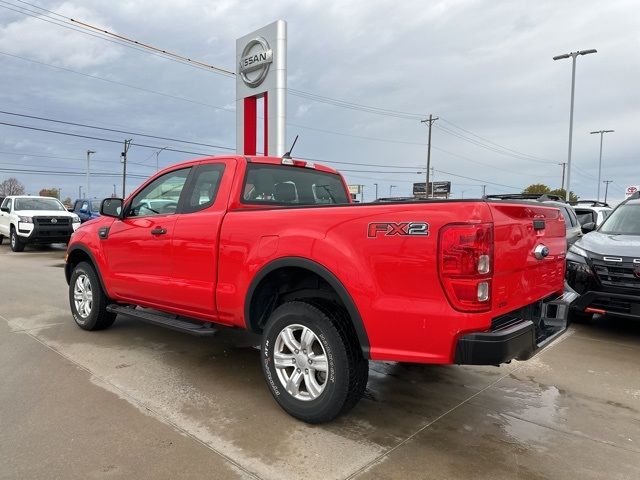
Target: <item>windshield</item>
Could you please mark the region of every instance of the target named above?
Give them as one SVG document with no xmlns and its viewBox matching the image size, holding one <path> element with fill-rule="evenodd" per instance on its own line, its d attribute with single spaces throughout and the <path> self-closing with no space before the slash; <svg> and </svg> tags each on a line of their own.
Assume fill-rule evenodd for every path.
<svg viewBox="0 0 640 480">
<path fill-rule="evenodd" d="M 608 234 L 617 234 L 640 235 L 640 203 L 627 203 L 629 204 L 622 205 L 612 212 L 602 225 L 598 232 Z"/>
<path fill-rule="evenodd" d="M 67 211 L 64 207 L 57 199 L 51 198 L 17 198 L 15 202 L 14 210 L 19 211 L 29 210 L 40 211 L 50 210 L 59 211 Z"/>
<path fill-rule="evenodd" d="M 244 203 L 260 203 L 285 205 L 349 204 L 346 190 L 339 175 L 317 171 L 312 169 L 287 166 L 256 164 L 249 164 L 248 166 L 243 195 L 242 199 Z"/>
</svg>

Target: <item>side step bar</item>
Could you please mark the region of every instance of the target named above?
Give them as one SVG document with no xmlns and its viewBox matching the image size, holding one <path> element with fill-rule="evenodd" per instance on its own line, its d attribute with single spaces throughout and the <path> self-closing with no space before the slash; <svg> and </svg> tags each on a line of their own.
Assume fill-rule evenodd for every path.
<svg viewBox="0 0 640 480">
<path fill-rule="evenodd" d="M 139 320 L 148 323 L 181 332 L 197 336 L 210 336 L 217 333 L 217 329 L 209 322 L 202 322 L 195 320 L 190 320 L 183 317 L 169 316 L 165 314 L 151 310 L 141 309 L 129 306 L 123 306 L 115 304 L 111 304 L 106 307 L 107 311 Z"/>
</svg>

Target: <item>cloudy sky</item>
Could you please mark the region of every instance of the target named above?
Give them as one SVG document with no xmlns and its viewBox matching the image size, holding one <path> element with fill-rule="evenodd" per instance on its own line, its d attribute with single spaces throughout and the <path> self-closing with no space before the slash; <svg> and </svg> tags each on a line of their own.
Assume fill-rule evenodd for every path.
<svg viewBox="0 0 640 480">
<path fill-rule="evenodd" d="M 280 18 L 288 22 L 288 86 L 295 90 L 394 111 L 401 115 L 382 115 L 315 101 L 289 93 L 287 139 L 300 135 L 295 154 L 323 160 L 342 171 L 350 183 L 364 184 L 366 201 L 373 199 L 375 182 L 381 195 L 410 195 L 412 183 L 425 177 L 427 130 L 418 117 L 431 113 L 440 117 L 433 128 L 432 161 L 436 180 L 452 180 L 454 197 L 478 197 L 484 184 L 488 193 L 515 192 L 534 182 L 560 187 L 562 163 L 567 158 L 571 61 L 552 61 L 553 55 L 595 47 L 599 53 L 578 58 L 576 95 L 572 189 L 585 199 L 596 197 L 599 139 L 589 131 L 614 128 L 604 141 L 603 179 L 611 180 L 609 199 L 622 199 L 625 186 L 640 183 L 638 145 L 640 118 L 640 4 L 636 1 L 374 1 L 331 2 L 306 0 L 265 2 L 261 1 L 131 0 L 125 2 L 99 1 L 0 0 L 0 111 L 0 179 L 16 175 L 32 194 L 44 187 L 62 187 L 62 196 L 75 198 L 85 182 L 87 148 L 97 152 L 92 157 L 91 195 L 102 197 L 121 190 L 120 142 L 131 137 L 128 192 L 155 171 L 157 151 L 165 147 L 194 154 L 162 150 L 157 156 L 160 167 L 202 154 L 225 153 L 231 151 L 197 144 L 235 147 L 234 79 L 77 31 L 64 18 L 69 17 L 234 71 L 235 39 Z M 94 129 L 23 116 L 102 127 Z M 38 130 L 32 128 L 92 137 L 86 138 Z"/>
</svg>

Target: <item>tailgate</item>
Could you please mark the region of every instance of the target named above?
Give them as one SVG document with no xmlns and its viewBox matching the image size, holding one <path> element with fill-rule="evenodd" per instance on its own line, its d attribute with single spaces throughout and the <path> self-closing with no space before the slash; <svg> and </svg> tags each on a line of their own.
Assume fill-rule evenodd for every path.
<svg viewBox="0 0 640 480">
<path fill-rule="evenodd" d="M 498 313 L 510 311 L 535 302 L 554 293 L 563 292 L 566 249 L 566 229 L 564 219 L 557 208 L 548 206 L 497 202 L 488 202 L 494 220 L 494 249 L 493 306 Z M 549 253 L 544 257 L 544 246 Z"/>
</svg>

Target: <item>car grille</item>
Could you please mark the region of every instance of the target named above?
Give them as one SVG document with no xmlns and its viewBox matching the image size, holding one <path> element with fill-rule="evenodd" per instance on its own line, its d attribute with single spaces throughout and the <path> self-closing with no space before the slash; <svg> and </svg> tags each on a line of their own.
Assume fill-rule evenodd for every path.
<svg viewBox="0 0 640 480">
<path fill-rule="evenodd" d="M 68 217 L 34 217 L 34 222 L 40 226 L 50 226 L 48 225 L 57 226 L 66 226 L 70 224 L 71 219 Z M 55 218 L 55 222 L 53 221 Z"/>
<path fill-rule="evenodd" d="M 601 283 L 605 286 L 640 290 L 640 279 L 636 274 L 640 265 L 633 263 L 633 259 L 627 258 L 622 258 L 622 262 L 614 262 L 597 259 L 592 259 L 593 268 Z"/>
</svg>

